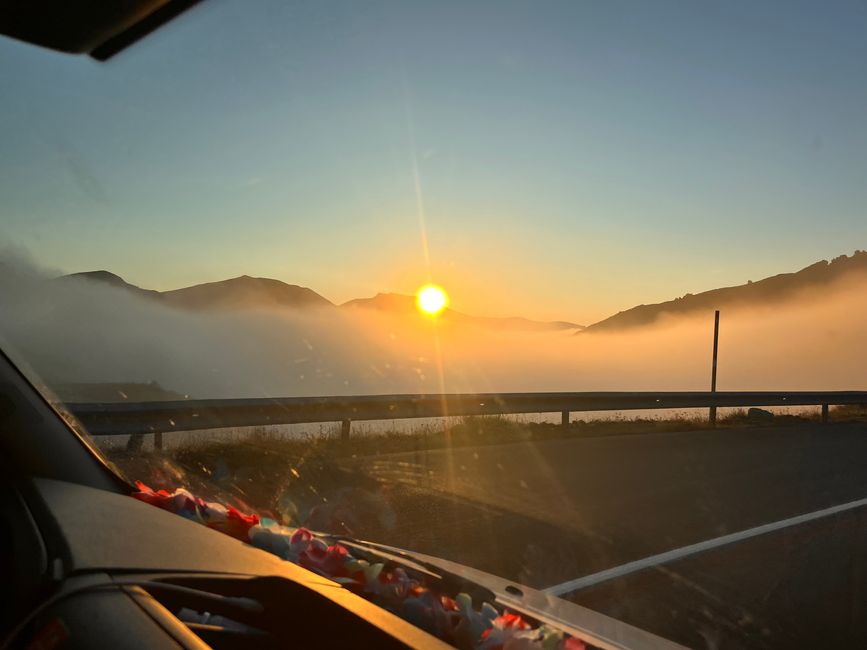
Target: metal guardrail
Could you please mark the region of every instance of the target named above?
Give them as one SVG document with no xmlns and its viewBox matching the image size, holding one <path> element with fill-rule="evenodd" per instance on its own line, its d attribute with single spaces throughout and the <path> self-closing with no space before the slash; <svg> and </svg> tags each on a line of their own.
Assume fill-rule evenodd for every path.
<svg viewBox="0 0 867 650">
<path fill-rule="evenodd" d="M 200 400 L 154 402 L 74 403 L 66 406 L 93 435 L 123 435 L 299 423 L 342 422 L 342 435 L 348 438 L 352 421 L 459 416 L 546 413 L 561 413 L 562 424 L 569 424 L 570 412 L 688 408 L 782 406 L 822 406 L 822 420 L 827 422 L 829 405 L 867 404 L 867 391 L 826 391 L 822 392 L 606 392 L 392 395 Z"/>
</svg>

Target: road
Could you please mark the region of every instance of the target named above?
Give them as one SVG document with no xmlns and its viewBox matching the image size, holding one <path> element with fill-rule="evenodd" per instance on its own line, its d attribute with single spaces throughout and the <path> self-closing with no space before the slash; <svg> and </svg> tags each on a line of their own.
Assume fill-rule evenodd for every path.
<svg viewBox="0 0 867 650">
<path fill-rule="evenodd" d="M 838 424 L 736 429 L 552 440 L 405 453 L 355 460 L 354 466 L 379 482 L 394 512 L 394 523 L 382 541 L 442 556 L 537 587 L 547 587 L 649 556 L 749 528 L 867 497 L 867 426 Z M 867 648 L 867 508 L 859 508 L 683 559 L 564 596 L 695 647 L 831 647 L 843 643 Z"/>
</svg>

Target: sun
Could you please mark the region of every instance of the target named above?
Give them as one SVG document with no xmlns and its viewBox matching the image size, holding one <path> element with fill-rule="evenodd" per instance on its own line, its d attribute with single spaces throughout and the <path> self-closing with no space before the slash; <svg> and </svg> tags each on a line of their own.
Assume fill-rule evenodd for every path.
<svg viewBox="0 0 867 650">
<path fill-rule="evenodd" d="M 419 310 L 424 313 L 430 315 L 436 315 L 443 311 L 448 304 L 448 297 L 445 291 L 441 287 L 431 284 L 423 286 L 419 289 L 416 295 L 416 303 Z"/>
</svg>

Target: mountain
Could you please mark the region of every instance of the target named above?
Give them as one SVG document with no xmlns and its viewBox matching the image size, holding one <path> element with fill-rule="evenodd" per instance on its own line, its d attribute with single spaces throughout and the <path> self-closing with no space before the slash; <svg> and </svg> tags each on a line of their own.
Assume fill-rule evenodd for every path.
<svg viewBox="0 0 867 650">
<path fill-rule="evenodd" d="M 142 297 L 158 299 L 162 296 L 159 291 L 144 289 L 132 284 L 128 283 L 119 276 L 110 272 L 103 270 L 75 273 L 63 276 L 56 279 L 65 282 L 94 282 L 125 290 Z"/>
<path fill-rule="evenodd" d="M 580 330 L 583 326 L 568 322 L 560 321 L 545 322 L 532 320 L 520 317 L 482 317 L 469 315 L 447 308 L 438 316 L 440 320 L 490 329 L 516 331 L 539 331 Z M 348 310 L 361 309 L 392 313 L 418 315 L 414 296 L 391 293 L 380 293 L 371 298 L 355 299 L 344 303 L 340 307 Z"/>
<path fill-rule="evenodd" d="M 169 305 L 189 309 L 203 310 L 212 309 L 239 309 L 285 307 L 296 309 L 327 307 L 334 307 L 332 303 L 311 289 L 268 278 L 257 278 L 246 276 L 215 282 L 207 283 L 161 293 L 162 300 Z"/>
<path fill-rule="evenodd" d="M 785 273 L 742 285 L 711 290 L 696 294 L 687 294 L 683 297 L 661 303 L 635 306 L 587 327 L 580 333 L 609 332 L 649 325 L 666 316 L 679 316 L 711 311 L 716 309 L 764 306 L 789 299 L 804 291 L 820 290 L 842 279 L 859 275 L 867 280 L 867 252 L 856 250 L 851 257 L 843 255 L 830 261 L 824 260 L 792 273 Z"/>
<path fill-rule="evenodd" d="M 141 288 L 127 282 L 117 275 L 104 270 L 76 273 L 59 277 L 57 281 L 80 281 L 95 282 L 126 290 L 141 297 L 152 299 L 173 307 L 197 310 L 222 309 L 240 309 L 286 307 L 300 309 L 312 307 L 335 307 L 332 303 L 317 293 L 308 288 L 289 284 L 273 279 L 244 276 L 221 281 L 201 284 L 163 292 Z"/>
<path fill-rule="evenodd" d="M 263 308 L 284 308 L 299 309 L 336 307 L 333 303 L 309 288 L 288 284 L 278 280 L 245 276 L 162 292 L 140 288 L 107 271 L 90 271 L 61 276 L 57 281 L 83 281 L 96 282 L 126 290 L 136 295 L 155 300 L 172 307 L 193 310 L 229 310 Z M 549 331 L 582 329 L 581 325 L 563 321 L 541 322 L 519 317 L 504 318 L 472 316 L 448 309 L 439 318 L 451 322 L 500 330 L 523 331 Z M 341 305 L 341 309 L 363 309 L 394 313 L 417 314 L 414 296 L 390 293 L 381 293 L 371 298 L 355 299 Z"/>
<path fill-rule="evenodd" d="M 442 321 L 499 330 L 522 331 L 553 331 L 580 330 L 580 334 L 617 331 L 649 325 L 664 317 L 692 315 L 717 309 L 766 306 L 792 298 L 804 291 L 821 290 L 846 277 L 860 276 L 867 280 L 867 252 L 856 250 L 852 256 L 842 255 L 830 261 L 823 260 L 796 272 L 779 274 L 759 281 L 692 294 L 664 302 L 633 307 L 587 327 L 564 321 L 542 322 L 519 317 L 506 318 L 473 316 L 447 308 L 439 317 Z M 263 308 L 286 308 L 299 309 L 335 307 L 333 303 L 311 289 L 272 279 L 246 276 L 162 292 L 140 288 L 105 270 L 63 275 L 58 281 L 83 281 L 96 282 L 128 291 L 173 307 L 196 310 L 221 310 Z M 380 293 L 372 297 L 351 300 L 339 306 L 343 310 L 359 309 L 389 313 L 417 315 L 414 297 L 395 293 Z"/>
<path fill-rule="evenodd" d="M 416 312 L 415 302 L 415 298 L 412 296 L 394 293 L 377 293 L 374 297 L 353 299 L 339 306 L 343 309 L 366 309 L 389 312 L 402 313 L 409 313 Z"/>
</svg>

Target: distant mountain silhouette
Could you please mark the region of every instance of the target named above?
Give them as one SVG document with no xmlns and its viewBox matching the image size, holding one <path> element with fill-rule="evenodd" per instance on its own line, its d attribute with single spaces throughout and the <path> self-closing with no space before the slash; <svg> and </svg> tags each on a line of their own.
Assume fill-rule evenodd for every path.
<svg viewBox="0 0 867 650">
<path fill-rule="evenodd" d="M 482 317 L 469 315 L 447 308 L 437 317 L 441 320 L 499 330 L 522 331 L 548 331 L 581 329 L 583 327 L 574 323 L 559 321 L 548 322 L 536 321 L 520 317 Z M 341 309 L 363 309 L 394 313 L 417 314 L 414 296 L 391 293 L 380 293 L 371 298 L 355 299 L 341 305 Z"/>
<path fill-rule="evenodd" d="M 100 283 L 126 290 L 136 295 L 157 301 L 170 307 L 193 310 L 233 310 L 263 308 L 286 308 L 297 309 L 320 308 L 335 308 L 334 304 L 311 289 L 272 279 L 246 276 L 162 292 L 140 288 L 107 271 L 89 271 L 62 276 L 56 281 L 87 281 Z M 452 322 L 485 327 L 491 329 L 523 331 L 579 330 L 582 326 L 567 322 L 541 322 L 519 317 L 505 318 L 471 316 L 449 309 L 439 317 Z M 356 299 L 343 304 L 340 309 L 370 309 L 393 313 L 417 313 L 413 296 L 390 293 L 381 293 L 372 298 Z"/>
<path fill-rule="evenodd" d="M 354 299 L 340 305 L 341 308 L 348 309 L 354 309 L 358 308 L 403 313 L 416 312 L 415 302 L 415 298 L 412 296 L 394 293 L 377 293 L 374 297 Z"/>
<path fill-rule="evenodd" d="M 830 262 L 823 260 L 794 273 L 785 273 L 742 285 L 717 289 L 695 294 L 687 294 L 680 298 L 656 304 L 640 305 L 619 313 L 587 327 L 580 333 L 609 332 L 649 325 L 664 316 L 674 316 L 694 314 L 729 307 L 763 306 L 788 299 L 803 291 L 821 289 L 845 277 L 863 275 L 867 280 L 867 252 L 856 251 L 851 257 L 843 255 L 834 259 Z"/>
<path fill-rule="evenodd" d="M 161 293 L 162 298 L 166 304 L 189 309 L 237 309 L 286 307 L 296 309 L 302 309 L 314 307 L 334 307 L 332 303 L 311 289 L 268 278 L 257 278 L 246 276 L 215 282 L 207 283 Z"/>
<path fill-rule="evenodd" d="M 313 307 L 334 307 L 331 302 L 310 289 L 272 279 L 243 276 L 222 281 L 201 284 L 163 292 L 141 288 L 127 282 L 120 277 L 107 271 L 90 271 L 61 276 L 57 281 L 87 281 L 100 283 L 126 290 L 136 295 L 156 300 L 169 306 L 186 309 L 202 310 L 217 309 L 240 309 L 286 307 L 298 309 Z"/>
<path fill-rule="evenodd" d="M 110 272 L 103 270 L 83 272 L 61 276 L 58 280 L 67 282 L 72 281 L 96 282 L 113 287 L 126 290 L 134 294 L 144 297 L 159 299 L 161 296 L 160 292 L 153 290 L 143 289 L 135 285 L 128 283 L 119 276 Z"/>
<path fill-rule="evenodd" d="M 711 290 L 660 303 L 633 307 L 587 327 L 564 321 L 542 322 L 519 317 L 502 318 L 472 316 L 448 308 L 438 317 L 444 321 L 500 330 L 523 331 L 547 331 L 580 330 L 580 334 L 615 331 L 650 325 L 664 317 L 696 314 L 722 308 L 764 306 L 789 299 L 806 290 L 820 290 L 845 277 L 859 275 L 867 279 L 867 252 L 856 251 L 852 256 L 843 255 L 830 261 L 821 261 L 793 273 L 786 273 L 742 285 Z M 82 281 L 95 282 L 118 288 L 172 307 L 196 310 L 223 310 L 265 308 L 289 308 L 293 309 L 334 308 L 334 304 L 311 289 L 272 279 L 246 276 L 162 292 L 140 288 L 105 270 L 63 275 L 58 281 Z M 414 297 L 395 293 L 380 293 L 373 297 L 350 300 L 339 307 L 343 310 L 361 309 L 400 314 L 417 314 Z"/>
</svg>

